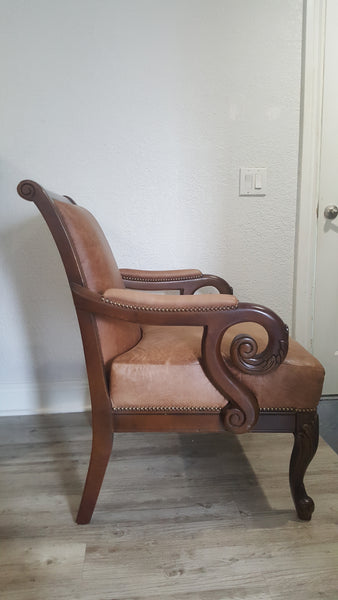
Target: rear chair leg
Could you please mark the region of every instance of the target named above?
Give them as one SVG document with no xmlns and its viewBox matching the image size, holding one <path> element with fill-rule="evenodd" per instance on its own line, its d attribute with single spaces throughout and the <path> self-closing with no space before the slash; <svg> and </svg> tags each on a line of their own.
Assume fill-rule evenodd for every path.
<svg viewBox="0 0 338 600">
<path fill-rule="evenodd" d="M 93 435 L 91 456 L 85 485 L 81 501 L 76 520 L 77 524 L 88 524 L 91 519 L 97 500 L 103 481 L 107 465 L 109 461 L 112 449 L 113 441 L 113 435 L 110 431 L 103 440 L 101 435 L 101 437 Z"/>
<path fill-rule="evenodd" d="M 313 500 L 307 495 L 303 481 L 306 470 L 316 452 L 318 445 L 319 431 L 318 416 L 317 412 L 310 412 L 306 413 L 298 413 L 296 416 L 296 426 L 294 434 L 294 444 L 290 462 L 289 477 L 291 490 L 298 517 L 303 520 L 310 520 L 315 507 Z"/>
</svg>

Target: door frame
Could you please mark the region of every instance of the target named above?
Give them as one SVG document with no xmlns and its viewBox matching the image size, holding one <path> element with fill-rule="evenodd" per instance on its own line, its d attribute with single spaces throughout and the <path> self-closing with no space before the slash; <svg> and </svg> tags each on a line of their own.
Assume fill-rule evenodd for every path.
<svg viewBox="0 0 338 600">
<path fill-rule="evenodd" d="M 326 0 L 304 0 L 303 15 L 302 81 L 299 162 L 298 201 L 296 233 L 294 288 L 293 337 L 312 352 L 315 302 L 315 280 L 317 237 L 317 218 L 320 178 L 320 164 L 322 133 L 322 116 L 325 46 Z"/>
</svg>

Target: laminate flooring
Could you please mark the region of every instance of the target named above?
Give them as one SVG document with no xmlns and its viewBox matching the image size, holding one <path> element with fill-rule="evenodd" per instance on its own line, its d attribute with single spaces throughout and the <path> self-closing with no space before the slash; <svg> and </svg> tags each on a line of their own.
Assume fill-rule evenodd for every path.
<svg viewBox="0 0 338 600">
<path fill-rule="evenodd" d="M 0 600 L 286 600 L 338 600 L 337 454 L 321 439 L 316 457 L 310 465 L 306 478 L 307 491 L 317 503 L 312 522 L 301 522 L 296 517 L 288 486 L 288 466 L 292 445 L 292 434 L 250 434 L 236 437 L 230 434 L 120 434 L 115 436 L 113 453 L 92 522 L 86 526 L 77 526 L 74 521 L 86 472 L 90 448 L 89 416 L 84 414 L 0 418 Z"/>
</svg>

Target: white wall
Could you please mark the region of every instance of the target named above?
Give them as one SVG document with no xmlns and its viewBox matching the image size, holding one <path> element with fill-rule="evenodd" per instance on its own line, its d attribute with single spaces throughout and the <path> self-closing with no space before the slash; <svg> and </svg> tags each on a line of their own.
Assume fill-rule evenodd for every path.
<svg viewBox="0 0 338 600">
<path fill-rule="evenodd" d="M 51 239 L 34 206 L 16 196 L 15 186 L 22 178 L 33 178 L 48 188 L 74 197 L 94 212 L 103 225 L 120 266 L 144 268 L 196 267 L 228 278 L 241 300 L 250 300 L 270 306 L 291 322 L 296 207 L 300 92 L 302 0 L 110 0 L 1 0 L 0 53 L 4 64 L 1 81 L 1 274 L 0 411 L 44 411 L 81 409 L 84 401 L 85 377 L 81 345 L 69 292 L 65 288 L 65 277 Z M 239 166 L 267 166 L 269 191 L 265 198 L 243 198 L 238 195 Z"/>
</svg>

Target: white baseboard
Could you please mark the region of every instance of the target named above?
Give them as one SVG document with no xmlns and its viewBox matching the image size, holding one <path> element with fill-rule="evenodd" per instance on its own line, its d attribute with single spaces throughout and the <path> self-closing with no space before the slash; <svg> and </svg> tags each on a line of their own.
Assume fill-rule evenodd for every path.
<svg viewBox="0 0 338 600">
<path fill-rule="evenodd" d="M 70 381 L 65 382 L 40 383 L 0 384 L 0 416 L 21 415 L 55 413 L 82 412 L 90 409 L 90 401 L 88 385 L 86 381 Z"/>
</svg>

